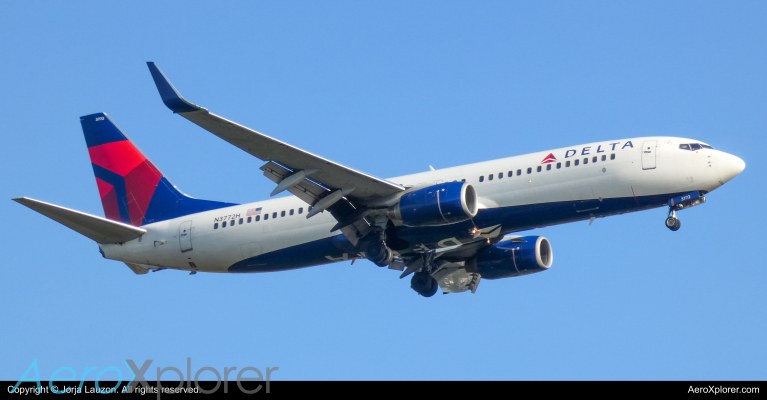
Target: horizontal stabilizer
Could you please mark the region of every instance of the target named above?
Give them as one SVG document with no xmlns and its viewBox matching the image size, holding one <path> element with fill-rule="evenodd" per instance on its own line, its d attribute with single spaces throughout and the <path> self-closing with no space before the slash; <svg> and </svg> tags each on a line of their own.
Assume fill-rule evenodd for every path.
<svg viewBox="0 0 767 400">
<path fill-rule="evenodd" d="M 47 203 L 24 197 L 12 199 L 13 200 L 56 221 L 101 244 L 121 243 L 129 241 L 139 237 L 144 234 L 146 230 L 129 225 L 117 222 Z"/>
</svg>

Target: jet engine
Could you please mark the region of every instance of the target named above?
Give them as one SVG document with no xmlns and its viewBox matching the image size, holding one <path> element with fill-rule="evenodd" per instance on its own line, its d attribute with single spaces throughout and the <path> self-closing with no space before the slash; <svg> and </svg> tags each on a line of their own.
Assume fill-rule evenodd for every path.
<svg viewBox="0 0 767 400">
<path fill-rule="evenodd" d="M 495 279 L 525 275 L 546 270 L 553 264 L 553 254 L 550 242 L 543 236 L 527 236 L 501 242 L 493 246 L 488 247 L 477 253 L 476 260 L 477 269 L 483 279 Z"/>
<path fill-rule="evenodd" d="M 400 198 L 399 202 L 390 208 L 388 214 L 391 219 L 399 221 L 404 225 L 413 227 L 446 225 L 465 221 L 476 216 L 478 209 L 477 195 L 473 186 L 465 182 L 447 182 L 430 186 L 407 193 Z"/>
</svg>

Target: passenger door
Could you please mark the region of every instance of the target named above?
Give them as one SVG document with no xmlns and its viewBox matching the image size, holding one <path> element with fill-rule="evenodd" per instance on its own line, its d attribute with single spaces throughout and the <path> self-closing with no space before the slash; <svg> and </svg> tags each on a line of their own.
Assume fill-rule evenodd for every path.
<svg viewBox="0 0 767 400">
<path fill-rule="evenodd" d="M 182 222 L 179 228 L 179 235 L 180 249 L 182 253 L 187 252 L 192 250 L 191 232 L 192 226 L 192 220 Z"/>
<path fill-rule="evenodd" d="M 653 140 L 654 141 L 645 141 L 642 146 L 642 166 L 643 170 L 652 169 L 656 169 L 656 151 L 657 141 Z"/>
</svg>

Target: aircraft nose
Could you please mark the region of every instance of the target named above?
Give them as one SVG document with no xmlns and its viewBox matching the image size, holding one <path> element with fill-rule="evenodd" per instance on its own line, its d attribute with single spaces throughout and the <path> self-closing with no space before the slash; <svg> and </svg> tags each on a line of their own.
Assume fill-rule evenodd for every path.
<svg viewBox="0 0 767 400">
<path fill-rule="evenodd" d="M 745 168 L 745 162 L 740 158 L 736 156 L 726 153 L 721 153 L 719 157 L 719 165 L 720 179 L 722 183 L 725 183 L 733 178 L 742 172 Z"/>
</svg>

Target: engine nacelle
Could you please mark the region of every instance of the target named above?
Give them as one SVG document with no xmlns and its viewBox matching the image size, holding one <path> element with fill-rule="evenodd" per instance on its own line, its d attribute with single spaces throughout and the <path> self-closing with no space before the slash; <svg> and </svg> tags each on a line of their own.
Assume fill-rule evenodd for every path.
<svg viewBox="0 0 767 400">
<path fill-rule="evenodd" d="M 477 253 L 476 260 L 477 269 L 483 279 L 495 279 L 525 275 L 546 270 L 553 264 L 553 254 L 550 242 L 543 236 L 527 236 L 501 242 L 493 246 L 488 247 Z"/>
<path fill-rule="evenodd" d="M 401 197 L 398 203 L 389 209 L 389 218 L 400 221 L 404 225 L 413 227 L 446 225 L 465 221 L 476 216 L 478 209 L 478 204 L 476 192 L 472 185 L 465 182 L 446 182 L 427 187 L 407 193 Z"/>
</svg>

